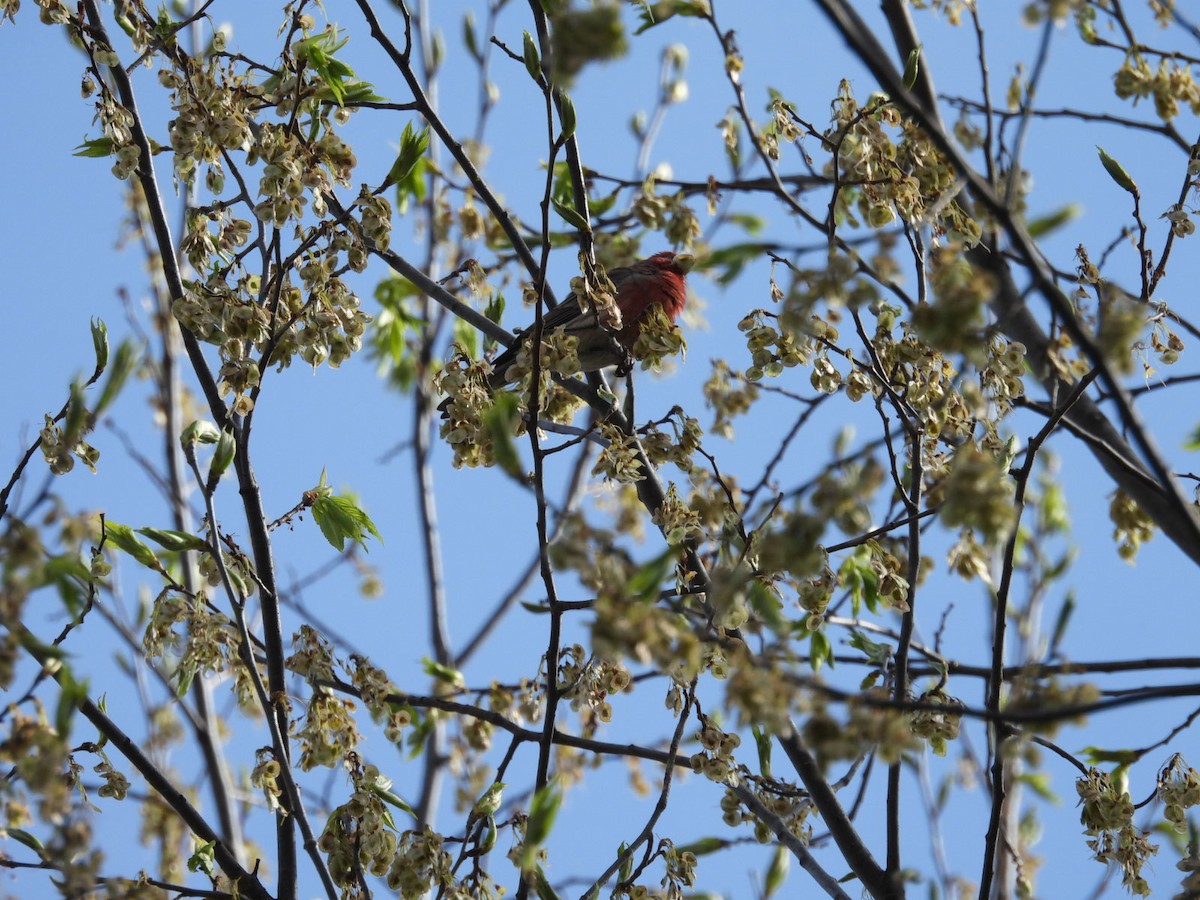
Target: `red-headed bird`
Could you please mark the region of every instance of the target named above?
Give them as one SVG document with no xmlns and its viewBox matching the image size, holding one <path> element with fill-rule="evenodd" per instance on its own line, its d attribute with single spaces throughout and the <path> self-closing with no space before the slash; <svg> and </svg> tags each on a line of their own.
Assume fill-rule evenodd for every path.
<svg viewBox="0 0 1200 900">
<path fill-rule="evenodd" d="M 626 363 L 639 335 L 639 327 L 646 314 L 656 303 L 673 323 L 684 307 L 686 300 L 686 275 L 694 263 L 694 256 L 664 251 L 628 266 L 611 269 L 607 274 L 616 289 L 616 304 L 621 311 L 622 325 L 621 330 L 611 331 L 602 326 L 594 309 L 584 313 L 580 307 L 578 298 L 573 292 L 543 317 L 543 332 L 548 333 L 558 328 L 578 338 L 577 350 L 581 371 L 588 372 Z M 494 390 L 515 379 L 509 377 L 509 371 L 533 331 L 532 325 L 518 334 L 516 340 L 493 361 L 489 383 Z"/>
</svg>

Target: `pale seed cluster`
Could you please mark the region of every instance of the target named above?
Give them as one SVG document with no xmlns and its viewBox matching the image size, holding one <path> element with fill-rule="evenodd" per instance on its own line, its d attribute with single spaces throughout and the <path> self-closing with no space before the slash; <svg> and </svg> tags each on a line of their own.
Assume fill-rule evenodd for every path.
<svg viewBox="0 0 1200 900">
<path fill-rule="evenodd" d="M 1151 892 L 1148 884 L 1141 875 L 1141 870 L 1158 848 L 1148 840 L 1148 834 L 1133 824 L 1134 804 L 1126 791 L 1114 783 L 1110 775 L 1092 767 L 1086 775 L 1075 782 L 1082 809 L 1080 817 L 1086 833 L 1090 837 L 1087 843 L 1099 861 L 1112 863 L 1121 870 L 1123 886 L 1134 896 L 1148 896 Z"/>
</svg>

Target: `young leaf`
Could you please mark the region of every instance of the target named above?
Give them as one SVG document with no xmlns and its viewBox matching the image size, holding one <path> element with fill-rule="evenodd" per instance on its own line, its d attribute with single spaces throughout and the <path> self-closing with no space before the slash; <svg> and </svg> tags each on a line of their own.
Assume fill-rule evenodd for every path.
<svg viewBox="0 0 1200 900">
<path fill-rule="evenodd" d="M 59 671 L 58 678 L 61 688 L 55 719 L 55 725 L 58 735 L 66 742 L 69 736 L 73 717 L 77 709 L 87 697 L 87 681 L 77 681 L 72 675 L 68 667 L 64 666 Z"/>
<path fill-rule="evenodd" d="M 189 871 L 203 873 L 211 877 L 216 872 L 215 855 L 216 840 L 198 843 L 195 851 L 189 859 L 187 864 Z"/>
<path fill-rule="evenodd" d="M 574 208 L 556 200 L 552 200 L 553 209 L 569 224 L 579 230 L 590 233 L 591 227 L 583 216 Z"/>
<path fill-rule="evenodd" d="M 109 520 L 104 523 L 107 541 L 131 556 L 142 565 L 166 575 L 166 572 L 150 547 L 138 539 L 130 526 L 124 525 Z"/>
<path fill-rule="evenodd" d="M 198 443 L 209 444 L 215 443 L 220 439 L 221 431 L 212 423 L 206 420 L 196 420 L 185 428 L 180 437 L 181 445 L 185 448 Z"/>
<path fill-rule="evenodd" d="M 921 46 L 917 45 L 909 54 L 907 58 L 903 74 L 903 83 L 906 88 L 910 90 L 914 87 L 919 74 L 919 62 L 921 51 Z"/>
<path fill-rule="evenodd" d="M 91 319 L 91 331 L 96 357 L 96 366 L 95 371 L 98 376 L 107 367 L 109 356 L 109 344 L 106 324 L 100 319 Z"/>
<path fill-rule="evenodd" d="M 227 429 L 222 431 L 217 442 L 217 446 L 210 464 L 208 480 L 210 486 L 214 486 L 220 478 L 233 462 L 236 454 L 236 443 L 233 433 Z"/>
<path fill-rule="evenodd" d="M 1097 146 L 1098 153 L 1102 164 L 1112 179 L 1121 187 L 1130 193 L 1136 196 L 1138 192 L 1137 185 L 1121 165 L 1102 148 Z"/>
<path fill-rule="evenodd" d="M 75 148 L 74 156 L 90 158 L 105 158 L 112 155 L 113 149 L 113 142 L 111 138 L 104 137 L 96 139 L 87 139 Z"/>
<path fill-rule="evenodd" d="M 313 504 L 313 516 L 326 539 L 339 553 L 344 550 L 346 539 L 351 539 L 367 550 L 366 539 L 369 534 L 382 542 L 381 536 L 372 521 L 351 496 L 331 494 L 317 498 Z"/>
<path fill-rule="evenodd" d="M 200 537 L 184 532 L 166 529 L 146 528 L 137 529 L 137 532 L 162 546 L 169 551 L 176 552 L 191 550 L 205 551 L 210 549 L 209 544 Z"/>
<path fill-rule="evenodd" d="M 405 125 L 400 140 L 400 147 L 396 158 L 388 173 L 382 186 L 404 183 L 428 151 L 430 143 L 430 134 L 428 125 L 417 133 L 411 121 Z"/>
<path fill-rule="evenodd" d="M 465 686 L 465 678 L 459 670 L 434 661 L 426 657 L 423 661 L 423 666 L 425 673 L 454 689 L 459 689 Z"/>
<path fill-rule="evenodd" d="M 492 407 L 484 413 L 484 423 L 492 440 L 493 457 L 498 465 L 510 476 L 520 479 L 524 475 L 520 458 L 513 440 L 513 428 L 518 416 L 518 400 L 514 394 L 507 392 L 498 392 Z"/>
<path fill-rule="evenodd" d="M 485 791 L 476 802 L 473 808 L 473 813 L 480 816 L 489 816 L 498 811 L 502 803 L 504 789 L 507 785 L 503 782 L 493 782 Z"/>
<path fill-rule="evenodd" d="M 543 868 L 539 865 L 536 869 L 535 874 L 535 888 L 538 900 L 560 900 L 559 896 L 549 883 L 545 875 Z"/>
<path fill-rule="evenodd" d="M 790 866 L 791 854 L 783 845 L 777 845 L 771 863 L 764 881 L 763 897 L 770 897 L 776 894 L 786 881 Z"/>
<path fill-rule="evenodd" d="M 547 840 L 552 830 L 563 799 L 561 790 L 556 780 L 551 780 L 535 792 L 531 801 L 525 832 L 525 840 L 522 852 L 522 869 L 528 871 L 536 859 L 538 850 Z"/>
<path fill-rule="evenodd" d="M 559 91 L 559 115 L 562 128 L 561 140 L 566 141 L 574 135 L 577 123 L 575 109 L 570 96 L 564 91 Z"/>
<path fill-rule="evenodd" d="M 106 381 L 93 411 L 94 415 L 98 416 L 111 405 L 131 374 L 136 370 L 139 360 L 139 355 L 136 347 L 131 341 L 125 340 L 119 344 Z"/>
<path fill-rule="evenodd" d="M 525 31 L 523 39 L 523 50 L 524 60 L 527 71 L 532 79 L 536 82 L 540 83 L 541 79 L 541 70 L 540 55 L 536 44 L 533 37 L 529 31 Z"/>
</svg>

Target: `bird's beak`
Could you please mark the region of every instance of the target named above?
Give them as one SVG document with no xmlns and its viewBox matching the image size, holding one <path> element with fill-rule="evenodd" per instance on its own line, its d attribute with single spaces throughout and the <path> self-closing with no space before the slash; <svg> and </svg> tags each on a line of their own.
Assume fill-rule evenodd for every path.
<svg viewBox="0 0 1200 900">
<path fill-rule="evenodd" d="M 686 274 L 692 269 L 696 261 L 695 255 L 688 253 L 682 253 L 676 255 L 674 259 L 674 265 L 681 273 Z"/>
</svg>

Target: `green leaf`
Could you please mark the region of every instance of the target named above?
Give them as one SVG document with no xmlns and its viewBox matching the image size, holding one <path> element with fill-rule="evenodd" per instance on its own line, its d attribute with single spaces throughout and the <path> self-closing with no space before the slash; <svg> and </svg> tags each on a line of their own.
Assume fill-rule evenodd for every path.
<svg viewBox="0 0 1200 900">
<path fill-rule="evenodd" d="M 547 840 L 552 830 L 563 799 L 561 790 L 556 779 L 552 779 L 535 792 L 531 801 L 525 832 L 525 840 L 522 852 L 522 870 L 528 871 L 537 857 L 538 850 Z"/>
<path fill-rule="evenodd" d="M 782 613 L 783 604 L 780 598 L 769 588 L 757 579 L 752 579 L 749 585 L 747 600 L 751 608 L 756 614 L 757 618 L 778 634 L 786 633 L 790 625 L 789 621 Z"/>
<path fill-rule="evenodd" d="M 1138 189 L 1136 184 L 1122 166 L 1103 149 L 1097 145 L 1097 150 L 1102 164 L 1109 175 L 1118 185 L 1133 195 L 1138 196 Z"/>
<path fill-rule="evenodd" d="M 571 98 L 565 91 L 560 91 L 558 95 L 559 103 L 559 116 L 562 129 L 561 140 L 565 142 L 573 136 L 576 130 L 577 123 L 575 107 Z"/>
<path fill-rule="evenodd" d="M 912 90 L 915 84 L 919 74 L 919 62 L 921 51 L 921 46 L 917 45 L 908 55 L 904 69 L 903 76 L 903 84 L 908 90 Z"/>
<path fill-rule="evenodd" d="M 428 658 L 423 658 L 423 667 L 426 674 L 455 689 L 462 689 L 465 685 L 465 679 L 461 671 L 452 667 L 442 664 Z"/>
<path fill-rule="evenodd" d="M 826 634 L 819 630 L 810 635 L 810 665 L 814 672 L 819 672 L 826 662 L 832 667 L 834 661 L 832 647 Z"/>
<path fill-rule="evenodd" d="M 720 851 L 729 846 L 729 841 L 715 837 L 707 837 L 690 843 L 685 845 L 677 846 L 678 853 L 690 852 L 699 857 L 705 855 Z"/>
<path fill-rule="evenodd" d="M 95 371 L 98 376 L 107 367 L 109 356 L 109 347 L 107 327 L 102 319 L 92 319 L 90 323 L 96 358 L 96 364 Z"/>
<path fill-rule="evenodd" d="M 1062 800 L 1051 788 L 1051 779 L 1046 773 L 1031 773 L 1019 774 L 1015 780 L 1026 785 L 1044 800 L 1058 804 Z"/>
<path fill-rule="evenodd" d="M 501 292 L 496 292 L 486 305 L 483 311 L 486 318 L 498 324 L 502 321 L 503 314 L 506 306 L 505 298 Z"/>
<path fill-rule="evenodd" d="M 878 666 L 886 665 L 892 656 L 892 649 L 890 645 L 874 642 L 867 638 L 861 631 L 853 630 L 848 642 L 853 647 L 863 652 L 869 661 Z"/>
<path fill-rule="evenodd" d="M 81 438 L 87 425 L 88 419 L 88 412 L 84 398 L 84 385 L 77 380 L 71 383 L 63 431 L 63 441 L 68 446 L 72 446 Z"/>
<path fill-rule="evenodd" d="M 145 527 L 137 529 L 137 533 L 142 535 L 157 543 L 172 552 L 180 552 L 188 550 L 206 551 L 210 550 L 209 544 L 200 537 L 184 532 L 166 529 L 161 529 Z"/>
<path fill-rule="evenodd" d="M 657 599 L 663 583 L 674 570 L 678 556 L 678 549 L 670 547 L 662 553 L 641 565 L 626 584 L 626 591 L 638 600 L 645 602 L 651 602 Z"/>
<path fill-rule="evenodd" d="M 756 242 L 734 244 L 714 251 L 705 257 L 705 268 L 723 270 L 717 277 L 718 284 L 726 285 L 732 283 L 741 273 L 745 265 L 763 258 L 766 245 Z"/>
<path fill-rule="evenodd" d="M 1050 648 L 1055 649 L 1059 647 L 1069 625 L 1076 608 L 1076 600 L 1073 592 L 1068 592 L 1056 618 L 1051 634 Z"/>
<path fill-rule="evenodd" d="M 1041 238 L 1053 232 L 1077 218 L 1082 212 L 1082 207 L 1078 204 L 1070 203 L 1051 213 L 1033 220 L 1027 224 L 1026 229 L 1031 238 Z"/>
<path fill-rule="evenodd" d="M 556 212 L 570 225 L 578 230 L 590 233 L 591 228 L 587 221 L 573 206 L 569 206 L 556 200 L 552 200 L 552 205 Z"/>
<path fill-rule="evenodd" d="M 198 443 L 207 444 L 216 443 L 220 438 L 221 432 L 216 425 L 206 420 L 196 420 L 185 428 L 180 437 L 181 445 L 185 448 Z"/>
<path fill-rule="evenodd" d="M 764 880 L 764 897 L 770 897 L 777 893 L 786 880 L 789 872 L 791 853 L 781 844 L 776 846 L 770 866 Z"/>
<path fill-rule="evenodd" d="M 87 697 L 88 689 L 86 681 L 77 681 L 73 676 L 68 667 L 63 666 L 56 677 L 61 689 L 55 717 L 55 725 L 58 735 L 64 742 L 68 740 L 75 712 Z"/>
<path fill-rule="evenodd" d="M 375 102 L 386 102 L 387 98 L 375 93 L 373 84 L 359 80 L 353 80 L 345 84 L 343 91 L 343 105 L 349 106 L 362 103 Z"/>
<path fill-rule="evenodd" d="M 533 37 L 529 31 L 524 31 L 523 40 L 523 50 L 524 62 L 528 73 L 535 82 L 541 83 L 541 70 L 540 55 L 536 44 Z"/>
<path fill-rule="evenodd" d="M 494 782 L 485 791 L 476 802 L 472 810 L 475 815 L 482 816 L 494 815 L 499 809 L 503 801 L 503 791 L 507 785 L 503 782 Z"/>
<path fill-rule="evenodd" d="M 1125 766 L 1137 761 L 1140 757 L 1137 751 L 1131 750 L 1111 750 L 1088 745 L 1079 754 L 1092 765 L 1103 763 L 1114 762 L 1121 766 Z"/>
<path fill-rule="evenodd" d="M 476 62 L 482 62 L 483 58 L 478 46 L 478 42 L 475 31 L 476 21 L 472 11 L 468 10 L 464 16 L 463 21 L 463 42 L 468 52 Z"/>
<path fill-rule="evenodd" d="M 619 867 L 618 876 L 618 883 L 626 882 L 631 878 L 633 870 L 633 854 L 625 855 L 628 848 L 627 843 L 623 841 L 618 848 L 617 857 L 619 860 L 622 856 L 626 856 Z"/>
<path fill-rule="evenodd" d="M 540 865 L 535 869 L 535 888 L 538 900 L 560 900 L 559 895 L 553 889 L 546 878 L 544 871 Z"/>
<path fill-rule="evenodd" d="M 225 429 L 221 433 L 217 442 L 217 446 L 210 464 L 208 479 L 210 486 L 215 484 L 228 469 L 236 456 L 236 441 L 233 434 L 229 429 Z"/>
<path fill-rule="evenodd" d="M 752 734 L 755 740 L 760 770 L 760 774 L 765 778 L 770 778 L 772 774 L 772 767 L 771 760 L 773 744 L 773 737 L 755 724 L 752 728 Z"/>
<path fill-rule="evenodd" d="M 707 17 L 710 13 L 710 8 L 705 0 L 660 0 L 660 2 L 650 3 L 645 0 L 640 0 L 639 20 L 642 24 L 634 31 L 635 35 L 662 24 L 676 15 L 686 17 Z"/>
<path fill-rule="evenodd" d="M 430 145 L 430 131 L 427 125 L 417 133 L 411 121 L 405 125 L 400 140 L 400 146 L 397 156 L 386 177 L 383 186 L 404 183 L 427 153 Z"/>
<path fill-rule="evenodd" d="M 492 441 L 493 457 L 498 465 L 509 475 L 518 479 L 523 478 L 524 472 L 513 438 L 514 425 L 519 415 L 519 403 L 516 395 L 509 392 L 498 392 L 495 397 L 493 405 L 484 413 L 484 422 Z"/>
<path fill-rule="evenodd" d="M 166 575 L 166 573 L 161 563 L 157 558 L 151 548 L 136 537 L 131 527 L 107 520 L 104 529 L 107 541 L 132 557 L 142 565 Z"/>
<path fill-rule="evenodd" d="M 215 855 L 216 840 L 211 841 L 199 842 L 195 851 L 189 859 L 187 865 L 190 872 L 199 872 L 211 877 L 216 872 Z"/>
<path fill-rule="evenodd" d="M 7 836 L 15 840 L 25 846 L 35 851 L 39 856 L 44 858 L 46 854 L 44 846 L 40 840 L 32 834 L 22 829 L 8 828 L 6 831 Z"/>
<path fill-rule="evenodd" d="M 416 812 L 395 793 L 383 787 L 376 785 L 369 785 L 371 792 L 388 804 L 406 813 L 414 818 L 418 818 Z"/>
<path fill-rule="evenodd" d="M 75 148 L 74 156 L 89 158 L 106 158 L 113 153 L 113 142 L 111 138 L 103 137 L 96 139 L 87 139 Z"/>
<path fill-rule="evenodd" d="M 477 359 L 479 355 L 479 333 L 476 328 L 462 319 L 454 318 L 453 340 L 461 345 L 468 356 L 473 359 Z"/>
<path fill-rule="evenodd" d="M 1184 444 L 1184 449 L 1192 451 L 1200 450 L 1200 425 L 1197 425 L 1191 432 L 1187 440 Z"/>
<path fill-rule="evenodd" d="M 337 551 L 342 552 L 347 538 L 353 540 L 367 550 L 366 539 L 369 534 L 382 542 L 382 538 L 370 518 L 357 504 L 354 497 L 347 495 L 335 495 L 331 493 L 317 498 L 313 505 L 313 516 L 326 539 Z"/>
<path fill-rule="evenodd" d="M 331 99 L 340 106 L 345 104 L 347 80 L 355 74 L 350 67 L 333 55 L 346 44 L 348 38 L 338 41 L 336 29 L 330 29 L 316 36 L 299 41 L 292 45 L 297 58 L 307 63 L 323 83 Z"/>
<path fill-rule="evenodd" d="M 135 345 L 131 341 L 125 340 L 119 344 L 100 396 L 96 403 L 94 410 L 94 415 L 98 416 L 111 405 L 130 376 L 136 369 L 139 363 L 139 354 Z"/>
</svg>

